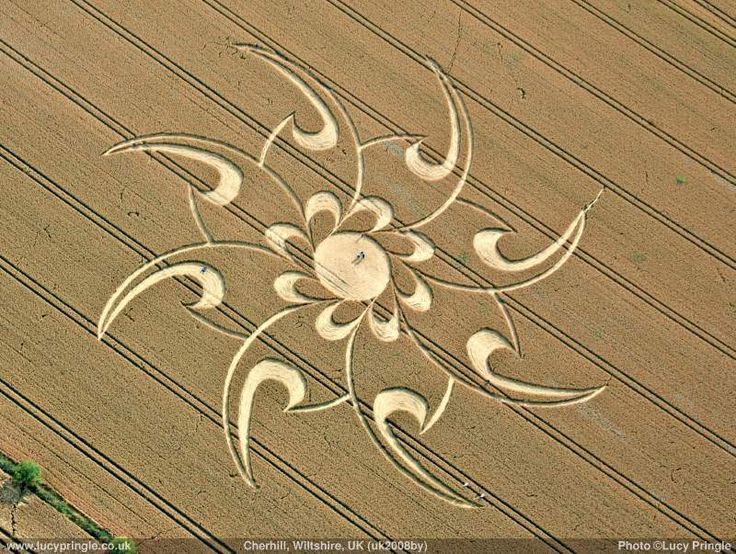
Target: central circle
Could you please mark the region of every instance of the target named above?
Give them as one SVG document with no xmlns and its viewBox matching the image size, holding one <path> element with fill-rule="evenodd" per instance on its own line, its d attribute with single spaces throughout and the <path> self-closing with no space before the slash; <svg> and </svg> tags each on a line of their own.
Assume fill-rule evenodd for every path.
<svg viewBox="0 0 736 554">
<path fill-rule="evenodd" d="M 333 234 L 318 245 L 314 255 L 316 275 L 323 286 L 341 298 L 360 301 L 372 299 L 378 296 L 384 291 L 390 280 L 391 271 L 389 257 L 383 248 L 374 240 L 360 233 L 351 232 Z"/>
</svg>

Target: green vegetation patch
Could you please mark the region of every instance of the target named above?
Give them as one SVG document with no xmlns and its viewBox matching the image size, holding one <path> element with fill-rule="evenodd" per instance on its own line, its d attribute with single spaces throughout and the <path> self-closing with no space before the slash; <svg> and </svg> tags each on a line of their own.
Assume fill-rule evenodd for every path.
<svg viewBox="0 0 736 554">
<path fill-rule="evenodd" d="M 11 474 L 14 482 L 23 488 L 32 489 L 42 484 L 41 475 L 41 469 L 38 464 L 31 460 L 21 460 L 16 464 Z"/>
<path fill-rule="evenodd" d="M 23 460 L 16 462 L 0 452 L 0 469 L 11 476 L 13 483 L 23 492 L 32 493 L 59 512 L 98 541 L 111 544 L 113 547 L 112 552 L 125 552 L 129 554 L 137 554 L 137 548 L 134 542 L 126 537 L 115 537 L 108 531 L 80 512 L 66 501 L 54 490 L 43 482 L 41 468 L 37 463 L 31 460 Z"/>
</svg>

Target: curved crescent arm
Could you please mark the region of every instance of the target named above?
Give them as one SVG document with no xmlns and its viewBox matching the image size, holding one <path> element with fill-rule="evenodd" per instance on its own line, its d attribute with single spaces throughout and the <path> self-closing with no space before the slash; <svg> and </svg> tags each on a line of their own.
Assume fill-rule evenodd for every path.
<svg viewBox="0 0 736 554">
<path fill-rule="evenodd" d="M 182 157 L 204 163 L 215 169 L 219 175 L 219 183 L 215 189 L 202 194 L 206 199 L 215 204 L 221 206 L 227 205 L 235 199 L 239 193 L 244 179 L 244 175 L 241 169 L 230 160 L 216 153 L 200 148 L 174 142 L 180 142 L 183 137 L 175 135 L 162 135 L 153 137 L 137 138 L 119 143 L 108 150 L 102 155 L 108 155 L 130 151 L 142 151 L 163 153 Z"/>
<path fill-rule="evenodd" d="M 209 242 L 191 245 L 175 249 L 159 256 L 143 265 L 126 278 L 111 296 L 104 307 L 98 323 L 98 339 L 102 338 L 109 327 L 125 306 L 147 289 L 159 282 L 168 278 L 180 276 L 188 276 L 198 281 L 203 288 L 202 296 L 199 302 L 187 307 L 191 309 L 205 309 L 215 307 L 222 301 L 225 291 L 225 285 L 222 276 L 217 269 L 203 263 L 187 262 L 178 263 L 157 271 L 147 276 L 139 283 L 131 288 L 134 282 L 158 265 L 166 262 L 171 258 L 180 254 L 217 247 L 245 249 L 270 255 L 275 255 L 270 249 L 252 243 L 232 241 L 233 242 Z"/>
<path fill-rule="evenodd" d="M 323 122 L 323 126 L 321 130 L 315 133 L 310 133 L 298 127 L 293 116 L 289 116 L 294 123 L 293 130 L 293 136 L 295 140 L 301 147 L 316 151 L 326 150 L 336 147 L 338 139 L 338 125 L 334 116 L 326 104 L 312 86 L 305 81 L 309 81 L 321 88 L 318 82 L 303 69 L 292 62 L 258 46 L 245 44 L 237 44 L 236 47 L 251 53 L 264 60 L 295 85 L 316 110 Z"/>
<path fill-rule="evenodd" d="M 256 390 L 261 383 L 270 380 L 275 381 L 283 385 L 288 391 L 289 399 L 284 411 L 288 411 L 304 399 L 307 385 L 304 377 L 300 371 L 276 360 L 266 359 L 261 361 L 250 370 L 241 392 L 238 414 L 238 424 L 240 440 L 240 458 L 236 458 L 236 463 L 241 474 L 250 485 L 255 487 L 250 454 L 250 434 L 251 418 Z"/>
<path fill-rule="evenodd" d="M 387 419 L 392 414 L 398 411 L 404 411 L 415 417 L 420 425 L 420 433 L 426 431 L 432 421 L 426 422 L 428 406 L 425 398 L 414 391 L 402 388 L 386 389 L 377 395 L 373 408 L 373 418 L 378 430 L 378 434 L 373 430 L 361 408 L 360 401 L 356 393 L 353 374 L 353 356 L 356 336 L 365 313 L 364 311 L 357 326 L 352 330 L 347 343 L 345 355 L 345 369 L 350 399 L 359 420 L 373 442 L 389 461 L 407 477 L 420 486 L 449 502 L 460 507 L 477 507 L 478 504 L 467 499 L 427 471 L 404 447 L 395 437 Z"/>
<path fill-rule="evenodd" d="M 485 379 L 491 384 L 501 390 L 524 395 L 537 395 L 553 401 L 556 406 L 573 404 L 589 400 L 601 392 L 606 386 L 584 389 L 578 389 L 551 387 L 539 385 L 503 376 L 493 371 L 490 366 L 488 359 L 491 354 L 497 350 L 502 349 L 515 350 L 508 340 L 495 330 L 489 329 L 482 329 L 471 336 L 467 343 L 467 351 L 473 368 Z"/>
</svg>

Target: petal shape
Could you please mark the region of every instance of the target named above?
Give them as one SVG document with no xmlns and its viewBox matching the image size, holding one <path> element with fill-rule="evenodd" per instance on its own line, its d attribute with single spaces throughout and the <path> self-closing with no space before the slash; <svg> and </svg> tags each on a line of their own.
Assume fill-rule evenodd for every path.
<svg viewBox="0 0 736 554">
<path fill-rule="evenodd" d="M 334 193 L 327 191 L 321 191 L 311 196 L 307 202 L 305 208 L 305 217 L 307 222 L 310 223 L 316 214 L 323 211 L 327 211 L 333 216 L 334 222 L 333 229 L 340 222 L 342 215 L 342 206 L 338 198 Z"/>
<path fill-rule="evenodd" d="M 414 251 L 408 255 L 401 255 L 400 257 L 407 262 L 412 263 L 427 261 L 434 255 L 435 247 L 432 241 L 424 234 L 414 231 L 407 231 L 399 233 L 411 242 Z"/>
<path fill-rule="evenodd" d="M 296 304 L 301 304 L 310 303 L 320 299 L 303 294 L 296 289 L 296 284 L 299 280 L 308 279 L 314 280 L 310 275 L 297 271 L 286 271 L 277 277 L 274 281 L 274 288 L 279 296 L 288 302 Z"/>
<path fill-rule="evenodd" d="M 423 278 L 414 271 L 411 272 L 416 280 L 414 292 L 410 295 L 405 295 L 399 291 L 397 291 L 399 299 L 412 309 L 419 312 L 425 312 L 430 309 L 432 301 L 432 292 L 430 287 L 424 278 Z"/>
<path fill-rule="evenodd" d="M 375 313 L 375 305 L 369 310 L 369 324 L 375 336 L 380 340 L 386 342 L 392 342 L 398 339 L 400 335 L 400 314 L 398 305 L 395 306 L 390 318 L 386 321 Z"/>
<path fill-rule="evenodd" d="M 304 231 L 294 225 L 286 223 L 277 223 L 270 226 L 266 229 L 265 236 L 267 242 L 270 248 L 280 255 L 287 259 L 292 259 L 291 255 L 286 248 L 286 242 L 298 238 L 303 240 L 309 244 L 309 240 Z"/>
<path fill-rule="evenodd" d="M 376 215 L 376 222 L 369 232 L 373 232 L 385 228 L 391 221 L 393 217 L 393 209 L 391 205 L 382 198 L 375 196 L 366 196 L 358 201 L 346 217 L 353 215 L 361 211 L 369 211 Z"/>
<path fill-rule="evenodd" d="M 120 295 L 127 289 L 128 280 L 114 293 L 108 301 L 102 313 L 98 326 L 98 338 L 102 337 L 108 328 L 129 302 L 149 288 L 163 280 L 179 276 L 187 276 L 197 281 L 202 286 L 201 299 L 187 307 L 191 310 L 209 309 L 215 307 L 221 303 L 225 293 L 224 279 L 218 270 L 211 266 L 202 263 L 190 262 L 178 263 L 157 271 L 144 279 L 130 290 L 119 301 Z"/>
<path fill-rule="evenodd" d="M 316 319 L 315 324 L 316 329 L 322 338 L 332 341 L 341 340 L 348 336 L 355 327 L 360 323 L 362 316 L 359 316 L 352 321 L 344 324 L 335 322 L 333 318 L 333 314 L 343 301 L 339 301 L 329 305 L 320 313 Z"/>
<path fill-rule="evenodd" d="M 571 389 L 542 386 L 503 376 L 492 370 L 488 359 L 493 352 L 500 349 L 515 350 L 510 342 L 497 331 L 489 329 L 482 329 L 470 337 L 467 343 L 467 352 L 473 367 L 481 376 L 494 386 L 502 390 L 529 395 L 538 395 L 551 399 L 560 399 L 570 403 L 586 401 L 600 392 L 604 387 L 599 387 L 588 389 Z"/>
<path fill-rule="evenodd" d="M 307 386 L 306 380 L 299 370 L 283 362 L 272 359 L 264 359 L 252 368 L 246 379 L 241 392 L 237 418 L 240 437 L 240 453 L 242 464 L 238 462 L 238 468 L 251 486 L 255 486 L 249 447 L 251 422 L 255 393 L 260 384 L 268 380 L 275 381 L 281 384 L 288 390 L 289 401 L 283 411 L 287 412 L 304 399 Z"/>
</svg>

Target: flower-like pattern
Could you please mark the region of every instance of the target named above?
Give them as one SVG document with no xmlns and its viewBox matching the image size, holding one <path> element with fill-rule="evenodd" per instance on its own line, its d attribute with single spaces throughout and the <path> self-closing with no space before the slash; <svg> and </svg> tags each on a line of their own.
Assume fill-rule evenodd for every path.
<svg viewBox="0 0 736 554">
<path fill-rule="evenodd" d="M 446 101 L 450 120 L 450 140 L 446 156 L 437 163 L 429 162 L 420 151 L 424 138 L 413 135 L 389 135 L 362 141 L 353 120 L 334 94 L 298 65 L 258 46 L 240 45 L 240 49 L 261 59 L 296 88 L 321 119 L 321 128 L 315 133 L 299 127 L 294 112 L 275 125 L 256 157 L 224 143 L 191 135 L 157 134 L 129 140 L 112 147 L 105 155 L 135 151 L 163 154 L 201 164 L 218 172 L 218 185 L 205 193 L 191 186 L 188 192 L 190 209 L 203 240 L 174 249 L 146 263 L 129 276 L 110 297 L 100 317 L 97 335 L 101 338 L 124 308 L 143 291 L 168 278 L 189 277 L 201 285 L 200 300 L 186 307 L 194 317 L 218 331 L 232 334 L 203 315 L 221 306 L 226 290 L 225 278 L 217 268 L 202 261 L 172 262 L 173 257 L 216 249 L 244 250 L 254 254 L 280 257 L 291 267 L 274 278 L 273 289 L 288 304 L 266 319 L 248 336 L 236 335 L 242 342 L 228 369 L 223 388 L 222 423 L 228 449 L 243 479 L 255 486 L 249 447 L 253 404 L 259 385 L 268 379 L 282 383 L 290 396 L 285 412 L 321 411 L 348 401 L 361 424 L 385 457 L 414 482 L 455 505 L 467 507 L 479 504 L 428 471 L 395 436 L 389 418 L 399 411 L 416 418 L 423 434 L 441 418 L 457 382 L 485 396 L 508 404 L 555 407 L 589 400 L 604 388 L 572 389 L 543 386 L 504 376 L 493 370 L 489 357 L 499 348 L 520 353 L 516 330 L 501 294 L 532 285 L 557 271 L 573 254 L 582 236 L 591 202 L 577 216 L 558 240 L 538 253 L 522 259 L 508 259 L 499 248 L 499 239 L 512 232 L 506 225 L 483 229 L 474 234 L 472 250 L 489 269 L 514 275 L 533 274 L 501 286 L 481 286 L 451 281 L 422 269 L 437 254 L 438 248 L 421 230 L 457 204 L 472 205 L 460 197 L 468 176 L 473 152 L 472 128 L 464 103 L 447 76 L 435 62 L 427 61 L 437 78 Z M 323 402 L 306 404 L 307 381 L 301 370 L 282 360 L 266 357 L 249 369 L 239 394 L 236 419 L 240 435 L 238 446 L 232 438 L 230 409 L 234 377 L 246 352 L 274 323 L 308 306 L 320 306 L 314 325 L 320 336 L 333 344 L 345 340 L 345 375 L 347 394 Z M 449 371 L 418 337 L 407 314 L 431 311 L 436 287 L 493 298 L 507 326 L 502 330 L 488 327 L 474 330 L 466 342 L 467 358 L 480 379 L 498 391 L 489 390 L 461 373 Z M 431 365 L 446 374 L 447 384 L 440 403 L 431 408 L 425 395 L 408 387 L 389 387 L 378 392 L 369 408 L 355 389 L 354 352 L 357 333 L 365 321 L 378 341 L 393 342 L 406 335 Z M 376 146 L 404 143 L 403 161 L 410 174 L 427 184 L 452 179 L 452 189 L 440 206 L 408 224 L 398 223 L 391 203 L 384 198 L 363 194 L 366 152 Z M 343 135 L 354 145 L 357 170 L 350 197 L 345 203 L 331 190 L 317 191 L 304 201 L 269 162 L 275 141 L 289 138 L 303 150 L 317 152 L 334 150 Z M 215 238 L 203 215 L 202 206 L 228 207 L 241 193 L 247 173 L 256 174 L 276 185 L 299 214 L 299 222 L 276 222 L 266 227 L 261 243 Z M 412 289 L 405 291 L 398 286 L 397 271 L 411 277 Z M 338 323 L 334 314 L 343 307 L 350 307 L 354 317 Z M 328 217 L 330 225 L 326 233 L 315 225 L 316 219 Z"/>
<path fill-rule="evenodd" d="M 328 236 L 315 245 L 308 232 L 291 225 L 278 224 L 270 227 L 266 234 L 267 240 L 274 251 L 288 258 L 286 240 L 298 237 L 311 246 L 313 266 L 310 273 L 291 270 L 283 273 L 275 280 L 274 287 L 281 298 L 292 303 L 313 303 L 328 299 L 333 300 L 317 318 L 316 327 L 320 335 L 327 340 L 344 339 L 359 322 L 363 315 L 346 324 L 336 325 L 331 315 L 344 303 L 368 303 L 366 310 L 372 330 L 377 338 L 383 341 L 394 341 L 400 337 L 401 306 L 417 311 L 428 311 L 431 304 L 431 291 L 425 281 L 417 279 L 414 293 L 407 296 L 397 289 L 392 272 L 394 264 L 401 263 L 409 265 L 429 260 L 434 254 L 434 244 L 420 232 L 386 229 L 392 218 L 392 209 L 389 203 L 377 197 L 366 197 L 357 202 L 350 212 L 343 217 L 341 203 L 332 192 L 322 191 L 313 195 L 306 204 L 305 216 L 308 225 L 318 211 L 329 211 L 335 223 Z M 360 210 L 374 214 L 375 224 L 365 231 L 341 230 L 341 225 Z M 393 306 L 389 319 L 384 320 L 374 311 L 376 300 L 389 291 Z M 320 285 L 322 292 L 316 296 L 309 296 L 297 291 L 297 284 L 305 279 Z M 403 240 L 411 250 L 407 253 L 398 253 L 382 243 L 386 237 L 394 244 Z"/>
</svg>

